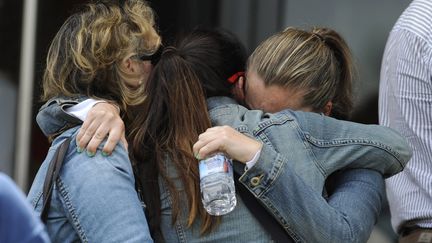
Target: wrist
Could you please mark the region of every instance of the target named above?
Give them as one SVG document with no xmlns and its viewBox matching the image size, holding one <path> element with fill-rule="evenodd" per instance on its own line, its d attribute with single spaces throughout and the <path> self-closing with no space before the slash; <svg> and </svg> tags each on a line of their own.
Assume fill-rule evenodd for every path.
<svg viewBox="0 0 432 243">
<path fill-rule="evenodd" d="M 112 107 L 116 112 L 116 114 L 120 114 L 120 110 L 121 112 L 120 108 L 115 102 L 107 100 L 101 100 L 99 101 L 97 102 L 99 103 L 94 104 L 93 107 L 97 106 L 99 104 L 107 104 L 111 106 L 109 107 Z"/>
<path fill-rule="evenodd" d="M 257 163 L 258 159 L 260 156 L 262 148 L 262 145 L 261 147 L 255 154 L 251 160 L 245 163 L 245 171 L 249 170 L 251 168 Z"/>
<path fill-rule="evenodd" d="M 256 140 L 254 140 L 253 143 L 250 144 L 247 150 L 248 151 L 244 158 L 241 162 L 246 163 L 252 161 L 261 150 L 263 145 L 262 144 L 262 143 Z"/>
</svg>

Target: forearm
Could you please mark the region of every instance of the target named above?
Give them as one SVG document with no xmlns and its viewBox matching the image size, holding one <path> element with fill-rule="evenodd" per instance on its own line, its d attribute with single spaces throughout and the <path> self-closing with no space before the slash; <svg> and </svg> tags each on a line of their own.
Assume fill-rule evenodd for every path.
<svg viewBox="0 0 432 243">
<path fill-rule="evenodd" d="M 334 208 L 337 208 L 339 212 L 349 218 L 349 222 L 351 222 L 352 229 L 356 231 L 358 236 L 358 242 L 366 242 L 370 236 L 374 226 L 377 221 L 381 211 L 385 196 L 385 185 L 384 180 L 381 174 L 375 171 L 367 169 L 353 169 L 339 172 L 335 175 L 333 175 L 333 186 L 328 201 L 329 205 Z"/>
<path fill-rule="evenodd" d="M 292 238 L 299 237 L 305 242 L 365 242 L 369 236 L 371 227 L 374 225 L 383 193 L 383 181 L 381 175 L 372 173 L 372 183 L 352 181 L 348 191 L 345 187 L 335 192 L 327 202 L 315 188 L 311 188 L 295 171 L 290 165 L 291 162 L 265 145 L 260 158 L 255 166 L 243 174 L 240 180 L 268 209 L 284 227 L 295 234 Z M 363 191 L 367 199 L 358 197 L 358 192 Z M 260 178 L 258 184 L 253 184 L 254 178 Z"/>
</svg>

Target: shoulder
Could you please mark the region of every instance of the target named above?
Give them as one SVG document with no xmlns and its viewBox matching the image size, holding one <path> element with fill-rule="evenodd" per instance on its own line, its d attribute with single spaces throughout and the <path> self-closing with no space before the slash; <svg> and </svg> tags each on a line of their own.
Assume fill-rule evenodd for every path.
<svg viewBox="0 0 432 243">
<path fill-rule="evenodd" d="M 400 32 L 400 35 L 414 36 L 418 38 L 423 42 L 427 43 L 428 47 L 432 46 L 432 31 L 430 27 L 432 24 L 432 2 L 429 0 L 414 0 L 408 7 L 401 15 L 395 25 L 392 32 Z"/>
<path fill-rule="evenodd" d="M 76 136 L 79 130 L 79 126 L 66 131 L 54 140 L 50 150 L 55 150 L 50 152 L 51 158 L 47 158 L 46 162 L 50 162 L 54 155 L 54 151 L 57 151 L 65 140 L 70 138 L 70 143 L 65 154 L 61 171 L 60 176 L 65 182 L 72 181 L 82 181 L 87 183 L 93 179 L 100 180 L 101 178 L 112 179 L 119 175 L 133 178 L 133 170 L 125 147 L 121 143 L 116 147 L 112 154 L 108 156 L 104 156 L 101 152 L 105 142 L 100 145 L 95 155 L 91 157 L 85 151 L 81 152 L 77 152 Z"/>
<path fill-rule="evenodd" d="M 127 152 L 123 146 L 118 146 L 111 155 L 107 156 L 102 155 L 100 147 L 96 154 L 91 157 L 84 152 L 78 153 L 74 139 L 68 149 L 68 154 L 65 158 L 64 165 L 61 175 L 64 177 L 70 177 L 71 179 L 82 178 L 87 182 L 90 180 L 97 178 L 99 179 L 104 178 L 114 180 L 118 174 L 133 177 L 133 170 Z"/>
<path fill-rule="evenodd" d="M 241 132 L 249 133 L 254 135 L 259 133 L 262 131 L 275 126 L 284 124 L 295 119 L 292 112 L 288 110 L 283 112 L 273 113 L 266 113 L 260 110 L 249 110 L 243 106 L 237 105 L 225 105 L 218 107 L 211 111 L 210 114 L 212 125 L 216 126 L 227 125 L 232 127 L 236 129 Z"/>
<path fill-rule="evenodd" d="M 19 194 L 19 190 L 18 189 L 12 180 L 12 179 L 7 176 L 7 175 L 0 172 L 0 204 L 2 204 L 2 206 L 5 201 L 8 201 L 4 199 L 10 198 L 12 196 L 17 193 Z"/>
<path fill-rule="evenodd" d="M 430 67 L 432 64 L 432 39 L 428 40 L 424 35 L 417 33 L 412 30 L 404 28 L 395 28 L 391 32 L 387 42 L 383 57 L 381 72 L 382 76 L 384 73 L 386 76 L 401 73 L 403 78 L 410 76 L 426 76 L 421 78 L 422 79 L 428 78 Z M 410 73 L 410 75 L 406 75 L 406 73 Z M 431 32 L 431 39 L 432 37 L 432 30 Z"/>
</svg>

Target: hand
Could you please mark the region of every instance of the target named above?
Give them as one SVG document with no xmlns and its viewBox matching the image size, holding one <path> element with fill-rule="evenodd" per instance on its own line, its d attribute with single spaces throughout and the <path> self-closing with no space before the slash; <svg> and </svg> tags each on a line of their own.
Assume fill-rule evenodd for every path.
<svg viewBox="0 0 432 243">
<path fill-rule="evenodd" d="M 240 162 L 245 163 L 251 160 L 255 155 L 262 147 L 262 143 L 243 134 L 228 126 L 218 126 L 207 129 L 204 133 L 200 134 L 197 142 L 193 145 L 193 149 L 195 156 L 199 159 L 205 158 L 208 156 L 218 152 L 222 152 L 232 159 L 236 160 Z"/>
<path fill-rule="evenodd" d="M 119 115 L 119 111 L 116 106 L 107 102 L 100 102 L 95 105 L 90 110 L 77 136 L 77 144 L 80 150 L 85 147 L 89 156 L 94 156 L 98 147 L 107 136 L 107 141 L 102 151 L 103 155 L 110 155 L 119 141 L 122 141 L 127 150 L 128 144 L 125 137 L 125 128 L 124 123 Z"/>
</svg>

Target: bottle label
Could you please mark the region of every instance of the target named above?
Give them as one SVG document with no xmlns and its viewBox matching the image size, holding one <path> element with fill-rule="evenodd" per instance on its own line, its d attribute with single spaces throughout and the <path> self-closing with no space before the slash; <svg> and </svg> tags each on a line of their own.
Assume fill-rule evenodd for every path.
<svg viewBox="0 0 432 243">
<path fill-rule="evenodd" d="M 199 167 L 200 179 L 202 179 L 207 176 L 216 173 L 225 172 L 223 173 L 228 173 L 232 175 L 232 161 L 222 154 L 217 154 L 213 156 L 199 162 Z"/>
</svg>

